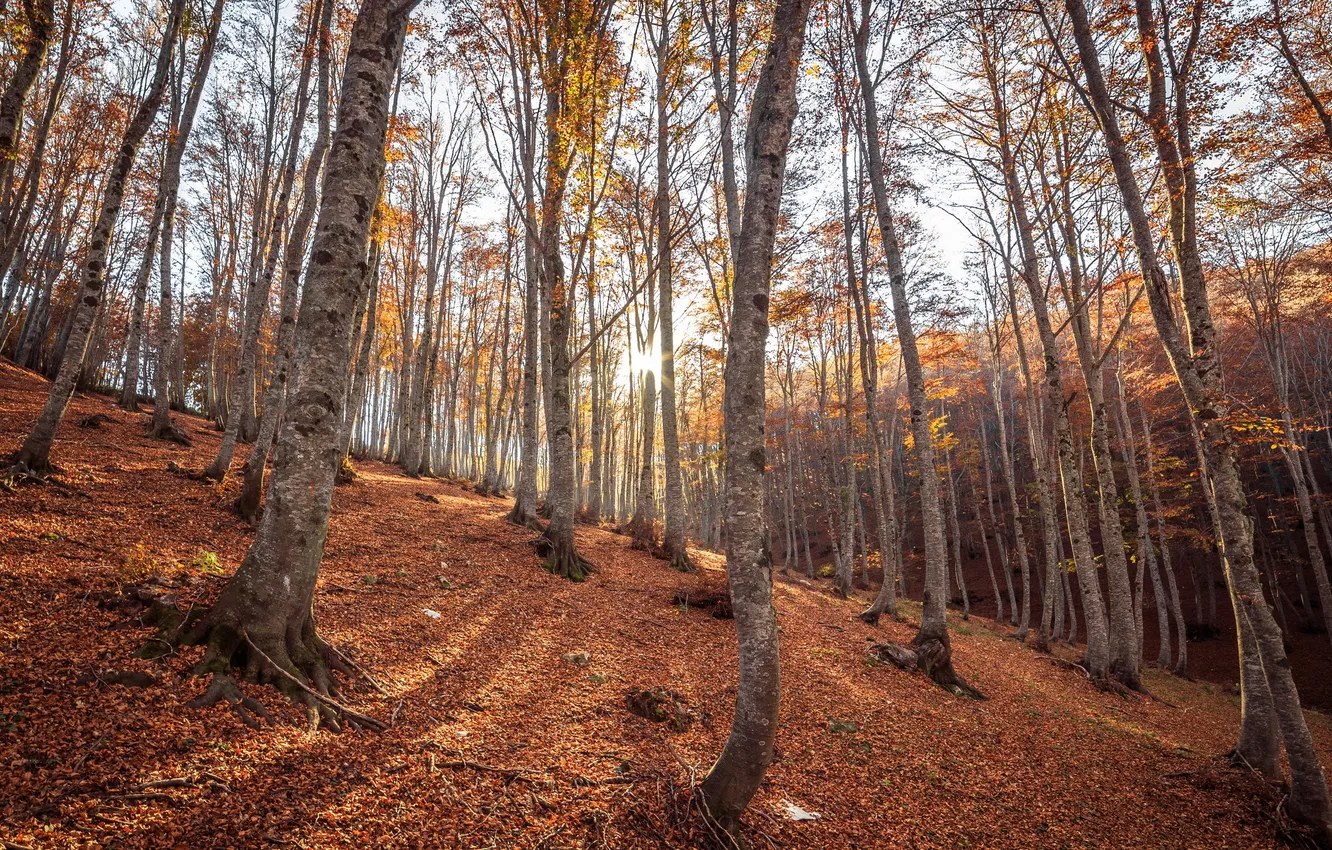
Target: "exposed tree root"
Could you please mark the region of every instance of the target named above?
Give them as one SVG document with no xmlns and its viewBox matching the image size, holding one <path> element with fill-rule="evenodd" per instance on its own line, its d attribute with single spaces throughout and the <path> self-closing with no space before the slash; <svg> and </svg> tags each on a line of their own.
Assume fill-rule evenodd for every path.
<svg viewBox="0 0 1332 850">
<path fill-rule="evenodd" d="M 323 726 L 341 732 L 345 725 L 359 729 L 384 730 L 388 724 L 350 708 L 337 700 L 338 690 L 332 672 L 354 673 L 342 655 L 319 638 L 309 619 L 293 638 L 288 629 L 267 630 L 258 639 L 237 623 L 237 617 L 215 609 L 199 619 L 181 641 L 186 644 L 202 644 L 206 646 L 205 658 L 193 669 L 196 675 L 212 675 L 212 681 L 204 694 L 189 705 L 196 708 L 210 706 L 225 700 L 250 727 L 258 727 L 253 715 L 265 716 L 255 701 L 240 694 L 236 679 L 274 686 L 296 704 L 305 708 L 311 727 Z"/>
<path fill-rule="evenodd" d="M 531 542 L 540 557 L 545 559 L 542 567 L 553 574 L 574 582 L 582 582 L 597 570 L 595 566 L 580 556 L 575 549 L 572 541 L 561 540 L 561 536 L 552 537 L 548 529 Z"/>
<path fill-rule="evenodd" d="M 907 672 L 921 671 L 941 687 L 956 695 L 978 700 L 988 699 L 983 693 L 968 684 L 952 667 L 950 646 L 946 638 L 918 635 L 909 647 L 890 642 L 871 646 L 869 651 L 872 657 L 882 663 L 890 663 Z"/>
<path fill-rule="evenodd" d="M 857 616 L 863 622 L 872 626 L 877 626 L 884 615 L 894 618 L 898 618 L 898 613 L 894 605 L 891 607 L 877 599 L 874 603 L 864 611 Z"/>
<path fill-rule="evenodd" d="M 256 527 L 262 516 L 263 508 L 259 489 L 243 488 L 241 492 L 232 505 L 239 517 L 252 527 Z"/>
<path fill-rule="evenodd" d="M 339 465 L 335 478 L 335 486 L 346 485 L 353 483 L 357 479 L 358 474 L 349 456 L 344 455 L 341 459 Z"/>
<path fill-rule="evenodd" d="M 183 446 L 192 446 L 192 441 L 187 434 L 169 420 L 165 425 L 159 426 L 155 424 L 150 425 L 147 434 L 150 438 L 173 442 Z"/>
<path fill-rule="evenodd" d="M 17 484 L 26 483 L 62 485 L 52 477 L 62 472 L 57 466 L 48 461 L 36 463 L 21 459 L 16 452 L 12 460 L 12 464 L 0 476 L 0 482 L 4 482 L 5 489 L 13 489 Z"/>
<path fill-rule="evenodd" d="M 515 500 L 514 506 L 506 516 L 506 521 L 510 523 L 538 533 L 545 533 L 545 527 L 535 514 L 523 508 L 520 500 Z"/>
<path fill-rule="evenodd" d="M 925 634 L 923 630 L 913 641 L 913 647 L 918 655 L 920 669 L 928 675 L 935 683 L 957 695 L 979 700 L 987 699 L 983 693 L 968 684 L 954 669 L 951 662 L 951 649 L 946 633 L 941 636 Z"/>
<path fill-rule="evenodd" d="M 270 719 L 267 710 L 256 700 L 241 693 L 235 680 L 229 675 L 216 674 L 212 679 L 205 693 L 187 703 L 188 708 L 199 709 L 213 706 L 225 701 L 245 724 L 252 729 L 257 730 L 261 728 L 260 720 Z"/>
<path fill-rule="evenodd" d="M 687 573 L 695 571 L 696 567 L 693 561 L 689 556 L 687 547 L 683 547 L 674 551 L 667 550 L 665 554 L 668 564 L 673 569 L 682 573 Z"/>
</svg>

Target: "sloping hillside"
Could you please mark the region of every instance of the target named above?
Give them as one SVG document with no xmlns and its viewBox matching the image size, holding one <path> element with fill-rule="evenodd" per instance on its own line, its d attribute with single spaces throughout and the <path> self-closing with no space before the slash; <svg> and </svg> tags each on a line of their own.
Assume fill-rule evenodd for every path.
<svg viewBox="0 0 1332 850">
<path fill-rule="evenodd" d="M 722 586 L 722 559 L 704 554 L 702 577 L 683 577 L 611 533 L 585 528 L 579 541 L 600 572 L 584 584 L 569 584 L 540 570 L 527 533 L 502 521 L 507 504 L 446 482 L 409 480 L 383 464 L 363 464 L 357 482 L 338 489 L 316 611 L 323 634 L 374 677 L 346 682 L 342 701 L 392 725 L 380 735 L 314 733 L 273 689 L 251 688 L 275 721 L 256 732 L 228 709 L 187 709 L 204 684 L 187 674 L 197 649 L 150 663 L 131 656 L 153 634 L 119 589 L 162 579 L 179 606 L 206 605 L 244 554 L 250 531 L 227 509 L 238 484 L 207 485 L 167 472 L 168 461 L 195 468 L 210 460 L 219 439 L 205 422 L 184 418 L 192 449 L 143 439 L 144 416 L 122 413 L 101 397 L 76 398 L 54 453 L 66 486 L 24 486 L 0 499 L 0 839 L 31 847 L 691 847 L 699 837 L 683 792 L 720 749 L 729 725 L 736 664 L 731 622 L 673 604 L 675 590 Z M 1239 699 L 1213 686 L 1148 674 L 1156 700 L 1099 693 L 1075 672 L 1003 637 L 1007 629 L 982 619 L 953 623 L 958 670 L 990 697 L 982 703 L 953 697 L 922 678 L 868 662 L 871 641 L 910 639 L 910 621 L 868 628 L 854 617 L 864 601 L 839 602 L 818 586 L 783 580 L 776 590 L 783 640 L 783 706 L 777 758 L 750 814 L 752 844 L 787 848 L 1036 847 L 1260 848 L 1278 846 L 1271 804 L 1252 780 L 1214 760 L 1234 738 Z M 0 363 L 0 450 L 15 448 L 46 392 L 41 379 Z M 626 694 L 655 686 L 678 693 L 688 714 L 679 724 L 650 722 L 626 709 Z M 1328 718 L 1310 714 L 1325 760 L 1332 752 Z M 789 820 L 787 802 L 819 815 L 814 821 Z M 95 412 L 112 417 L 96 428 L 76 424 Z M 586 651 L 586 665 L 563 658 Z"/>
</svg>

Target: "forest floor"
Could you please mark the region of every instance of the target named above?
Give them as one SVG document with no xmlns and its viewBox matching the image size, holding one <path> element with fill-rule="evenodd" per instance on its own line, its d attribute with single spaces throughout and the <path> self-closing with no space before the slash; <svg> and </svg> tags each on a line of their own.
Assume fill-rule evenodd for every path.
<svg viewBox="0 0 1332 850">
<path fill-rule="evenodd" d="M 104 397 L 76 397 L 54 450 L 65 487 L 25 485 L 0 497 L 0 841 L 28 847 L 261 847 L 679 848 L 699 845 L 699 823 L 682 816 L 688 788 L 718 753 L 728 731 L 737 678 L 733 623 L 672 603 L 676 589 L 724 586 L 723 559 L 703 552 L 699 576 L 682 576 L 607 531 L 583 528 L 578 543 L 600 571 L 584 584 L 565 583 L 541 570 L 526 532 L 502 521 L 509 503 L 440 480 L 410 480 L 384 464 L 361 462 L 357 481 L 338 488 L 315 610 L 322 634 L 374 675 L 383 693 L 364 680 L 346 681 L 343 701 L 392 725 L 380 734 L 313 732 L 273 688 L 248 687 L 276 721 L 255 732 L 230 710 L 186 708 L 205 684 L 188 673 L 200 650 L 190 648 L 155 662 L 132 657 L 153 632 L 114 600 L 123 584 L 165 579 L 182 606 L 207 605 L 244 554 L 252 532 L 228 509 L 240 482 L 209 485 L 168 473 L 167 462 L 198 469 L 211 459 L 219 438 L 204 420 L 178 417 L 195 444 L 183 449 L 144 439 L 145 415 L 121 413 Z M 869 662 L 865 649 L 874 641 L 911 639 L 915 606 L 905 605 L 906 620 L 869 628 L 854 617 L 867 600 L 838 601 L 819 583 L 781 579 L 775 593 L 782 638 L 783 699 L 776 758 L 749 814 L 749 841 L 755 848 L 1264 848 L 1281 846 L 1272 800 L 1252 778 L 1217 760 L 1236 736 L 1239 697 L 1214 685 L 1148 672 L 1144 681 L 1158 699 L 1100 693 L 1079 674 L 1005 637 L 1010 629 L 985 619 L 950 617 L 956 666 L 989 700 L 956 698 L 921 677 Z M 43 380 L 0 361 L 0 452 L 16 448 L 47 392 Z M 680 725 L 648 722 L 626 709 L 626 694 L 655 686 L 677 692 L 689 716 Z M 1332 724 L 1321 712 L 1308 715 L 1326 764 L 1332 754 Z M 94 412 L 112 417 L 95 429 L 77 424 Z M 791 821 L 789 803 L 820 817 Z M 585 650 L 585 666 L 562 658 Z"/>
</svg>

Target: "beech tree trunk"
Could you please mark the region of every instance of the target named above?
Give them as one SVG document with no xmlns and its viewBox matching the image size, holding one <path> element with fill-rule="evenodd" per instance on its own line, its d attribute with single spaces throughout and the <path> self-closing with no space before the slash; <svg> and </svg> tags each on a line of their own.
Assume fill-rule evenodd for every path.
<svg viewBox="0 0 1332 850">
<path fill-rule="evenodd" d="M 189 441 L 171 421 L 170 412 L 171 395 L 169 377 L 172 373 L 178 334 L 175 314 L 172 263 L 174 228 L 183 158 L 214 54 L 226 0 L 215 0 L 193 76 L 178 117 L 164 163 L 160 183 L 157 203 L 162 209 L 159 274 L 160 288 L 158 323 L 158 349 L 154 377 L 154 411 L 150 429 L 151 436 L 182 442 Z"/>
<path fill-rule="evenodd" d="M 324 693 L 333 692 L 329 649 L 317 635 L 313 615 L 314 592 L 327 534 L 334 478 L 341 458 L 339 435 L 351 354 L 350 322 L 365 269 L 370 226 L 384 168 L 389 98 L 413 2 L 365 0 L 352 28 L 342 82 L 338 120 L 327 162 L 316 230 L 306 274 L 306 293 L 295 332 L 295 359 L 299 365 L 279 436 L 268 503 L 248 554 L 211 609 L 188 633 L 187 642 L 207 644 L 208 650 L 196 672 L 214 674 L 214 683 L 196 704 L 228 699 L 235 693 L 231 670 L 238 666 L 247 677 L 273 684 L 334 727 L 340 721 L 327 705 L 314 699 L 295 682 Z"/>
<path fill-rule="evenodd" d="M 706 815 L 726 833 L 736 834 L 739 819 L 762 780 L 773 755 L 780 697 L 780 672 L 777 623 L 772 598 L 771 562 L 764 516 L 766 386 L 765 373 L 772 260 L 792 127 L 797 111 L 796 92 L 811 0 L 779 0 L 774 12 L 770 41 L 753 94 L 746 136 L 746 188 L 739 238 L 735 246 L 735 275 L 725 369 L 724 418 L 726 545 L 727 571 L 739 651 L 739 679 L 734 716 L 726 746 L 698 789 Z"/>
<path fill-rule="evenodd" d="M 242 490 L 236 501 L 236 509 L 242 518 L 253 524 L 258 519 L 267 462 L 283 409 L 290 370 L 298 303 L 302 261 L 318 198 L 319 177 L 330 142 L 329 102 L 332 0 L 322 0 L 317 9 L 319 22 L 315 36 L 318 65 L 316 99 L 317 131 L 305 168 L 297 213 L 292 223 L 284 249 L 279 321 L 276 334 L 273 371 L 263 397 L 258 433 L 245 468 Z M 293 135 L 299 139 L 299 130 L 293 130 Z M 372 277 L 375 271 L 372 263 L 369 273 Z"/>
<path fill-rule="evenodd" d="M 138 388 L 141 371 L 141 356 L 144 340 L 144 328 L 148 285 L 157 257 L 156 251 L 162 216 L 162 208 L 160 202 L 155 208 L 149 223 L 148 241 L 133 285 L 131 315 L 126 341 L 126 360 L 119 405 L 125 411 L 138 412 Z"/>
<path fill-rule="evenodd" d="M 867 51 L 871 19 L 869 0 L 862 0 L 855 38 L 855 59 L 862 98 L 868 172 L 884 252 L 887 260 L 894 315 L 907 385 L 913 443 L 913 457 L 919 477 L 926 569 L 921 624 L 913 643 L 918 653 L 920 668 L 940 685 L 954 691 L 978 696 L 953 669 L 946 617 L 948 557 L 946 549 L 944 524 L 924 380 L 907 294 L 904 268 L 888 193 L 887 181 L 880 145 L 878 107 Z M 872 609 L 862 614 L 862 619 L 872 620 Z"/>
<path fill-rule="evenodd" d="M 1265 598 L 1253 554 L 1253 535 L 1235 448 L 1219 353 L 1219 333 L 1212 319 L 1196 230 L 1196 184 L 1190 138 L 1186 77 L 1174 79 L 1175 105 L 1173 122 L 1167 104 L 1166 79 L 1154 6 L 1149 0 L 1135 1 L 1136 18 L 1149 86 L 1148 122 L 1170 197 L 1171 244 L 1178 264 L 1187 337 L 1176 324 L 1174 295 L 1157 258 L 1155 239 L 1093 38 L 1089 14 L 1082 0 L 1066 0 L 1092 107 L 1100 125 L 1129 222 L 1153 318 L 1204 449 L 1220 519 L 1223 563 L 1241 640 L 1240 651 L 1243 657 L 1245 629 L 1252 630 L 1271 698 L 1248 687 L 1242 675 L 1242 719 L 1266 726 L 1274 714 L 1290 765 L 1291 781 L 1286 806 L 1293 819 L 1311 827 L 1319 844 L 1332 847 L 1332 807 L 1325 778 L 1304 717 L 1278 625 Z M 1195 23 L 1187 54 L 1193 54 L 1202 25 Z"/>
<path fill-rule="evenodd" d="M 685 507 L 680 462 L 679 433 L 675 381 L 675 351 L 673 316 L 673 255 L 669 157 L 670 143 L 669 109 L 671 90 L 670 83 L 674 60 L 671 21 L 673 9 L 669 0 L 661 0 L 659 30 L 657 34 L 657 83 L 656 102 L 657 124 L 657 180 L 656 213 L 658 272 L 660 371 L 660 392 L 663 454 L 665 470 L 663 553 L 671 566 L 681 572 L 690 570 L 685 537 Z"/>
</svg>

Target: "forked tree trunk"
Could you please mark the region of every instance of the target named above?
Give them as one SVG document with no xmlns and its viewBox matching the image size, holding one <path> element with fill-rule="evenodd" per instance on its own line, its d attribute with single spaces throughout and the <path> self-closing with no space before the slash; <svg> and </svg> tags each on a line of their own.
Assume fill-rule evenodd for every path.
<svg viewBox="0 0 1332 850">
<path fill-rule="evenodd" d="M 174 0 L 168 10 L 153 73 L 146 95 L 137 108 L 122 138 L 103 189 L 102 202 L 88 241 L 87 256 L 83 267 L 82 282 L 73 311 L 70 330 L 56 376 L 43 409 L 27 438 L 14 459 L 15 470 L 41 476 L 51 471 L 50 454 L 57 430 L 72 396 L 102 299 L 109 246 L 121 209 L 127 182 L 143 138 L 156 119 L 167 84 L 175 43 L 183 14 L 184 0 Z"/>
<path fill-rule="evenodd" d="M 1033 236 L 1034 229 L 1027 207 L 1026 192 L 1019 179 L 1015 154 L 1010 145 L 1006 107 L 996 74 L 990 73 L 989 78 L 999 135 L 999 143 L 1005 192 L 1016 230 L 1021 260 L 1019 275 L 1027 288 L 1042 349 L 1047 403 L 1055 418 L 1055 440 L 1070 541 L 1076 569 L 1083 574 L 1079 584 L 1087 626 L 1087 670 L 1094 682 L 1105 684 L 1111 671 L 1110 635 L 1091 543 L 1080 464 L 1075 457 L 1075 447 L 1063 385 L 1063 364 L 1049 316 L 1044 285 L 1040 278 L 1039 259 Z M 1130 637 L 1132 632 L 1131 603 L 1127 610 Z M 1132 684 L 1137 684 L 1136 665 L 1132 665 Z"/>
<path fill-rule="evenodd" d="M 747 184 L 739 238 L 735 247 L 736 265 L 725 370 L 724 417 L 726 542 L 727 572 L 739 649 L 739 678 L 735 711 L 727 744 L 698 789 L 706 816 L 728 834 L 736 834 L 740 817 L 759 786 L 773 755 L 780 697 L 778 636 L 764 510 L 766 386 L 765 373 L 772 260 L 786 166 L 786 157 L 797 109 L 796 92 L 811 0 L 779 0 L 774 13 L 771 41 L 753 93 L 746 139 Z"/>
<path fill-rule="evenodd" d="M 1061 164 L 1058 218 L 1069 265 L 1069 273 L 1066 282 L 1058 255 L 1054 257 L 1055 270 L 1063 284 L 1075 341 L 1075 348 L 1084 378 L 1092 420 L 1090 447 L 1096 476 L 1102 552 L 1107 580 L 1110 672 L 1129 688 L 1140 689 L 1141 629 L 1135 613 L 1119 507 L 1119 490 L 1113 473 L 1102 361 L 1105 354 L 1094 350 L 1094 341 L 1087 311 L 1088 294 L 1084 285 L 1082 263 L 1070 192 L 1064 174 L 1063 156 L 1056 144 L 1056 161 Z"/>
<path fill-rule="evenodd" d="M 413 3 L 365 0 L 352 28 L 342 83 L 337 125 L 327 163 L 318 220 L 306 275 L 306 294 L 296 327 L 295 358 L 300 365 L 280 432 L 267 508 L 245 559 L 208 613 L 188 632 L 188 642 L 207 644 L 207 653 L 195 671 L 214 674 L 214 682 L 197 704 L 235 696 L 232 667 L 239 667 L 248 678 L 271 683 L 332 725 L 339 723 L 332 711 L 295 683 L 326 693 L 333 690 L 328 647 L 316 635 L 313 613 L 314 591 L 327 535 L 334 479 L 342 453 L 338 442 L 351 354 L 350 323 L 364 270 L 370 225 L 384 167 L 389 97 Z"/>
<path fill-rule="evenodd" d="M 1274 715 L 1290 764 L 1291 784 L 1285 807 L 1294 819 L 1311 827 L 1320 846 L 1332 847 L 1332 807 L 1324 774 L 1304 717 L 1279 627 L 1266 601 L 1253 556 L 1253 524 L 1248 515 L 1219 355 L 1219 333 L 1212 319 L 1196 230 L 1196 182 L 1188 123 L 1187 78 L 1175 80 L 1174 121 L 1168 113 L 1165 65 L 1162 58 L 1154 5 L 1148 0 L 1135 0 L 1137 24 L 1149 85 L 1148 121 L 1170 197 L 1171 242 L 1179 268 L 1183 307 L 1188 323 L 1187 338 L 1176 324 L 1174 296 L 1156 254 L 1155 237 L 1133 169 L 1132 155 L 1123 136 L 1094 41 L 1089 15 L 1083 0 L 1065 0 L 1092 104 L 1104 138 L 1133 237 L 1153 318 L 1203 446 L 1221 523 L 1223 563 L 1241 640 L 1240 651 L 1243 655 L 1245 629 L 1251 629 L 1266 680 L 1270 701 L 1242 677 L 1242 720 L 1266 728 Z M 1192 54 L 1202 25 L 1196 22 L 1187 53 Z"/>
</svg>

